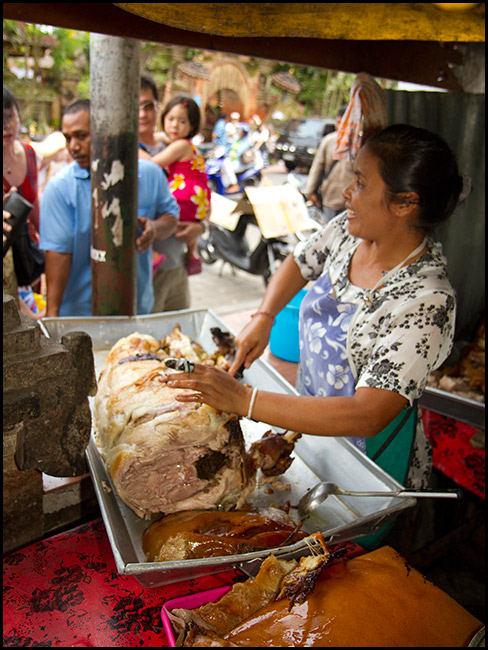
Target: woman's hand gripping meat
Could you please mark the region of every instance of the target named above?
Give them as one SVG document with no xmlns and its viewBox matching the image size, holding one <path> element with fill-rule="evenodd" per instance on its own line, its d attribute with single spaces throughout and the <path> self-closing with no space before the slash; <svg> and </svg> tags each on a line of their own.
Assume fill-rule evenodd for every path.
<svg viewBox="0 0 488 650">
<path fill-rule="evenodd" d="M 227 372 L 215 367 L 198 364 L 195 363 L 193 372 L 184 372 L 176 374 L 170 374 L 160 380 L 170 387 L 188 389 L 194 391 L 177 395 L 176 400 L 184 402 L 202 402 L 218 410 L 236 414 L 242 416 L 247 414 L 251 398 L 252 390 L 249 386 L 242 384 Z"/>
</svg>

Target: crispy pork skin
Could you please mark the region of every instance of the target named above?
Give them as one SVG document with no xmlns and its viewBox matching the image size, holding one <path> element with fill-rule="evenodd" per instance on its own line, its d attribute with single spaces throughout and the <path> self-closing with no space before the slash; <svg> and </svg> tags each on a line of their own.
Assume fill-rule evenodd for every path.
<svg viewBox="0 0 488 650">
<path fill-rule="evenodd" d="M 151 336 L 135 333 L 115 343 L 109 355 L 106 366 L 100 376 L 93 414 L 96 443 L 118 495 L 138 516 L 149 519 L 184 510 L 223 508 L 228 509 L 239 505 L 254 487 L 254 477 L 246 477 L 244 441 L 238 418 L 233 415 L 217 411 L 204 404 L 187 404 L 176 401 L 175 396 L 184 391 L 168 387 L 161 382 L 161 377 L 175 371 L 166 367 L 163 361 L 168 355 L 159 342 Z"/>
<path fill-rule="evenodd" d="M 320 567 L 321 555 L 302 557 L 296 567 L 270 556 L 264 561 L 257 576 L 237 584 L 219 600 L 192 610 L 176 609 L 171 611 L 173 628 L 180 634 L 178 641 L 184 647 L 353 647 L 466 647 L 484 625 L 445 593 L 428 581 L 391 547 L 384 546 L 369 553 L 340 562 L 328 562 L 335 552 L 328 555 Z M 289 597 L 287 586 L 300 583 L 305 590 L 304 598 Z M 309 590 L 309 577 L 314 585 Z"/>
</svg>

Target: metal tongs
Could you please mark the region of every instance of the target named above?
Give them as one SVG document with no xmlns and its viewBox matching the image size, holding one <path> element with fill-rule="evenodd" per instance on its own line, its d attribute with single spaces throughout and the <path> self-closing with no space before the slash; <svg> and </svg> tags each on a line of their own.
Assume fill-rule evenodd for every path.
<svg viewBox="0 0 488 650">
<path fill-rule="evenodd" d="M 427 490 L 408 490 L 406 489 L 394 491 L 351 491 L 343 489 L 331 482 L 320 482 L 313 487 L 302 496 L 298 504 L 297 509 L 300 520 L 304 519 L 330 495 L 338 495 L 358 497 L 388 497 L 411 498 L 423 497 L 434 498 L 452 498 L 457 499 L 462 497 L 462 492 L 458 490 L 448 490 L 439 492 Z"/>
</svg>

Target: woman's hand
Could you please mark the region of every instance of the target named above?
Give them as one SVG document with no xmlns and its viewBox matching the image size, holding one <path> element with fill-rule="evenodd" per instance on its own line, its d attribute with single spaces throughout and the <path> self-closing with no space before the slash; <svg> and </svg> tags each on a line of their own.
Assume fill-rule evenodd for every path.
<svg viewBox="0 0 488 650">
<path fill-rule="evenodd" d="M 139 252 L 143 252 L 149 248 L 155 239 L 155 227 L 153 221 L 144 217 L 138 217 L 138 225 L 143 229 L 140 235 L 136 240 L 136 247 Z"/>
<path fill-rule="evenodd" d="M 204 232 L 204 225 L 201 221 L 189 222 L 178 221 L 175 234 L 175 237 L 187 245 L 197 241 L 199 236 Z"/>
<path fill-rule="evenodd" d="M 315 192 L 313 192 L 307 197 L 309 201 L 310 201 L 317 207 L 321 208 L 323 206 L 322 205 L 317 193 Z"/>
<path fill-rule="evenodd" d="M 235 339 L 236 348 L 237 348 L 232 364 L 228 372 L 233 377 L 243 364 L 246 369 L 257 359 L 263 354 L 269 341 L 271 330 L 274 320 L 270 314 L 257 312 L 253 317 L 249 323 L 244 327 Z"/>
<path fill-rule="evenodd" d="M 175 399 L 184 402 L 202 402 L 218 410 L 245 416 L 248 410 L 252 390 L 247 386 L 242 384 L 223 370 L 210 366 L 195 364 L 194 372 L 190 373 L 172 373 L 161 380 L 170 387 L 188 389 L 195 392 L 178 394 Z"/>
</svg>

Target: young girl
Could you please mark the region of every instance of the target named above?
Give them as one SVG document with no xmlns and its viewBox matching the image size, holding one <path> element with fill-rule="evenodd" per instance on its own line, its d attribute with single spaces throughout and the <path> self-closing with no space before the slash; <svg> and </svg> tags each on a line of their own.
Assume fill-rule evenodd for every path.
<svg viewBox="0 0 488 650">
<path fill-rule="evenodd" d="M 200 111 L 198 105 L 189 97 L 179 96 L 172 99 L 166 106 L 161 117 L 162 127 L 170 142 L 165 149 L 150 159 L 168 171 L 168 179 L 171 191 L 177 201 L 180 208 L 180 222 L 201 221 L 208 215 L 210 206 L 210 191 L 208 186 L 203 157 L 197 151 L 191 140 L 198 132 L 200 124 Z M 189 275 L 201 272 L 202 265 L 197 252 L 197 238 L 188 245 L 188 253 L 186 267 Z"/>
</svg>

